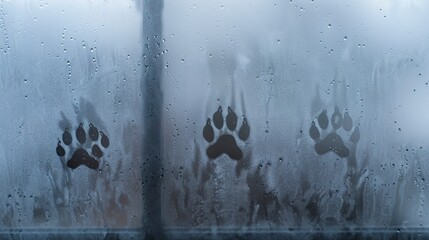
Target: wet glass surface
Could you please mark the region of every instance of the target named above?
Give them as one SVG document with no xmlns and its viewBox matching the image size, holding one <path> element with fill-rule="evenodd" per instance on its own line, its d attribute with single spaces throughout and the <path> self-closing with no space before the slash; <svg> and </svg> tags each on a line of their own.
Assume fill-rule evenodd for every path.
<svg viewBox="0 0 429 240">
<path fill-rule="evenodd" d="M 167 226 L 177 232 L 191 228 L 198 232 L 226 231 L 251 232 L 281 232 L 290 229 L 309 231 L 319 229 L 326 232 L 360 228 L 369 233 L 373 229 L 425 229 L 429 224 L 427 201 L 427 157 L 428 116 L 425 112 L 428 93 L 428 46 L 429 30 L 422 24 L 429 19 L 425 13 L 429 6 L 425 1 L 326 1 L 213 1 L 209 3 L 194 1 L 166 1 L 164 7 L 162 51 L 164 61 L 162 82 L 163 96 L 163 163 L 162 216 Z"/>
<path fill-rule="evenodd" d="M 1 111 L 0 124 L 1 128 L 0 149 L 0 222 L 1 238 L 7 237 L 9 232 L 83 232 L 86 228 L 90 232 L 106 229 L 137 229 L 142 227 L 143 210 L 142 205 L 142 111 L 141 83 L 142 79 L 142 8 L 133 1 L 0 1 L 0 85 Z"/>
<path fill-rule="evenodd" d="M 274 1 L 189 1 L 185 0 L 133 1 L 0 1 L 0 87 L 1 91 L 0 186 L 0 238 L 45 239 L 121 239 L 149 237 L 179 239 L 261 239 L 341 239 L 392 238 L 423 239 L 428 237 L 429 215 L 426 172 L 428 151 L 429 117 L 425 112 L 429 86 L 428 48 L 429 30 L 426 26 L 429 4 L 421 0 L 391 1 Z"/>
</svg>

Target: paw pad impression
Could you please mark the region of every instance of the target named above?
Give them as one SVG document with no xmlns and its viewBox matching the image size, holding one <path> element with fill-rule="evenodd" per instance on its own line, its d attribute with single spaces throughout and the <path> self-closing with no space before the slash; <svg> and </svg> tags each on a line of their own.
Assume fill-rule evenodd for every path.
<svg viewBox="0 0 429 240">
<path fill-rule="evenodd" d="M 213 115 L 213 124 L 218 131 L 219 132 L 215 142 L 211 143 L 215 140 L 215 134 L 214 129 L 212 126 L 212 122 L 210 118 L 207 119 L 205 127 L 203 129 L 203 136 L 206 141 L 212 144 L 208 147 L 206 152 L 208 157 L 212 159 L 217 159 L 220 155 L 224 154 L 228 155 L 232 159 L 239 160 L 243 157 L 243 153 L 241 149 L 238 145 L 236 139 L 237 137 L 233 135 L 238 135 L 238 138 L 242 141 L 247 140 L 250 134 L 250 128 L 245 117 L 243 117 L 243 122 L 237 133 L 236 129 L 237 127 L 238 118 L 235 112 L 228 106 L 228 112 L 226 118 L 224 119 L 221 105 L 218 109 Z M 223 126 L 226 121 L 226 128 Z"/>
<path fill-rule="evenodd" d="M 328 119 L 327 111 L 323 110 L 317 117 L 317 127 L 315 121 L 312 122 L 309 132 L 310 136 L 315 142 L 315 149 L 318 154 L 321 155 L 331 151 L 336 154 L 340 157 L 348 157 L 350 154 L 350 150 L 346 145 L 344 141 L 346 132 L 350 132 L 353 128 L 353 120 L 346 111 L 343 116 L 337 107 L 335 107 L 335 110 L 330 119 Z M 349 141 L 354 144 L 358 142 L 360 137 L 359 128 L 355 127 L 353 132 L 350 136 Z M 342 129 L 344 130 L 343 134 L 336 133 Z M 328 133 L 329 122 L 332 129 Z"/>
<path fill-rule="evenodd" d="M 110 143 L 109 139 L 103 132 L 98 130 L 92 123 L 89 123 L 88 135 L 87 134 L 83 126 L 83 123 L 80 123 L 79 127 L 75 131 L 75 137 L 77 141 L 76 146 L 72 148 L 73 139 L 72 135 L 67 127 L 62 134 L 62 142 L 61 144 L 61 140 L 58 140 L 56 152 L 59 157 L 64 157 L 67 153 L 62 145 L 63 143 L 68 146 L 70 151 L 67 163 L 67 167 L 74 169 L 78 167 L 83 164 L 92 169 L 99 169 L 99 159 L 103 156 L 103 152 L 99 145 L 100 144 L 104 149 L 109 147 Z M 87 135 L 89 138 L 87 141 Z M 87 145 L 92 147 L 86 147 Z M 73 152 L 72 149 L 76 149 Z"/>
</svg>

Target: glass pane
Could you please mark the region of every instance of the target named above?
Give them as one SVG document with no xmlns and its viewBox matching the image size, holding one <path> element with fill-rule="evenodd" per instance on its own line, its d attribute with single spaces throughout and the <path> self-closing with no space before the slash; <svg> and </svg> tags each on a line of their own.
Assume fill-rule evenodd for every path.
<svg viewBox="0 0 429 240">
<path fill-rule="evenodd" d="M 125 229 L 137 229 L 142 227 L 142 131 L 142 54 L 143 50 L 142 17 L 142 7 L 134 1 L 27 1 L 2 1 L 0 3 L 0 66 L 1 111 L 0 178 L 0 230 L 7 232 L 16 229 L 38 229 L 63 229 L 67 231 L 104 228 Z"/>
<path fill-rule="evenodd" d="M 190 229 L 205 231 L 267 231 L 295 229 L 321 229 L 325 231 L 359 227 L 372 229 L 387 228 L 392 230 L 428 227 L 429 219 L 427 176 L 428 137 L 428 115 L 424 113 L 428 94 L 428 43 L 429 29 L 425 26 L 429 4 L 423 1 L 246 1 L 166 1 L 164 7 L 162 46 L 164 63 L 162 80 L 163 98 L 163 159 L 162 216 L 167 228 L 179 231 Z"/>
</svg>

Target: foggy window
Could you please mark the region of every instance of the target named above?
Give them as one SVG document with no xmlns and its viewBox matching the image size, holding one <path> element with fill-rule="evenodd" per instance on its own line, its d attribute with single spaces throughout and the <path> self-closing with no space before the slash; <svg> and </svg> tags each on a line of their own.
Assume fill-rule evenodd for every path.
<svg viewBox="0 0 429 240">
<path fill-rule="evenodd" d="M 428 64 L 427 55 L 429 32 L 424 24 L 428 19 L 425 12 L 429 6 L 423 1 L 293 1 L 165 1 L 163 11 L 162 40 L 163 61 L 162 76 L 162 133 L 163 159 L 162 218 L 167 229 L 175 234 L 186 233 L 223 237 L 229 232 L 245 236 L 283 232 L 301 239 L 292 229 L 301 233 L 313 230 L 322 232 L 361 232 L 356 228 L 367 229 L 363 234 L 369 234 L 377 228 L 392 234 L 428 227 L 427 188 L 427 129 Z"/>
<path fill-rule="evenodd" d="M 0 0 L 0 132 L 0 239 L 31 238 L 34 234 L 44 238 L 140 239 L 144 238 L 197 239 L 265 238 L 278 239 L 333 239 L 376 237 L 426 237 L 429 221 L 427 170 L 429 115 L 425 113 L 429 94 L 428 45 L 429 41 L 428 16 L 429 4 L 421 0 L 387 1 L 252 0 L 222 1 L 171 0 L 71 1 L 36 0 L 12 1 Z"/>
<path fill-rule="evenodd" d="M 126 230 L 132 234 L 142 227 L 143 211 L 142 165 L 143 105 L 142 95 L 143 59 L 142 7 L 132 1 L 0 1 L 0 68 L 1 110 L 0 124 L 1 128 L 0 149 L 0 239 L 16 239 L 21 233 L 25 239 L 34 239 L 33 234 L 39 233 L 43 239 L 68 239 L 74 236 L 80 240 L 82 236 L 95 237 L 106 236 L 110 228 L 120 232 Z"/>
</svg>

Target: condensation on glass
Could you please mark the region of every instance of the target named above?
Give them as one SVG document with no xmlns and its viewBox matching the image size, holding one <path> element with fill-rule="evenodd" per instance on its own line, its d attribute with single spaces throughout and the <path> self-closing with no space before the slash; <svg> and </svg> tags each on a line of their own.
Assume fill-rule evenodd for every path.
<svg viewBox="0 0 429 240">
<path fill-rule="evenodd" d="M 352 229 L 356 227 L 401 229 L 429 227 L 427 160 L 428 153 L 429 115 L 425 112 L 429 94 L 429 78 L 428 55 L 429 29 L 424 25 L 429 19 L 426 14 L 429 6 L 425 1 L 306 1 L 166 1 L 164 8 L 163 35 L 164 66 L 163 73 L 163 168 L 162 215 L 167 227 L 173 229 L 219 229 L 253 230 L 258 229 Z"/>
<path fill-rule="evenodd" d="M 60 233 L 72 229 L 97 229 L 101 228 L 134 229 L 141 227 L 143 214 L 142 199 L 142 105 L 141 81 L 142 77 L 142 7 L 134 1 L 44 1 L 2 1 L 0 3 L 0 96 L 1 102 L 0 133 L 0 229 L 2 233 L 19 229 L 31 229 L 35 230 L 54 229 Z M 5 233 L 1 238 L 12 236 Z"/>
<path fill-rule="evenodd" d="M 156 1 L 70 1 L 10 1 L 0 0 L 0 127 L 0 230 L 4 233 L 18 229 L 54 230 L 107 229 L 143 229 L 143 216 L 150 210 L 152 225 L 177 234 L 185 232 L 217 234 L 221 232 L 242 233 L 321 230 L 327 232 L 342 229 L 392 229 L 398 230 L 429 227 L 427 169 L 429 118 L 426 109 L 429 93 L 429 71 L 428 58 L 429 30 L 426 26 L 429 4 L 422 0 L 391 1 L 383 0 L 346 1 L 293 0 L 281 1 L 190 1 L 186 0 Z"/>
</svg>

